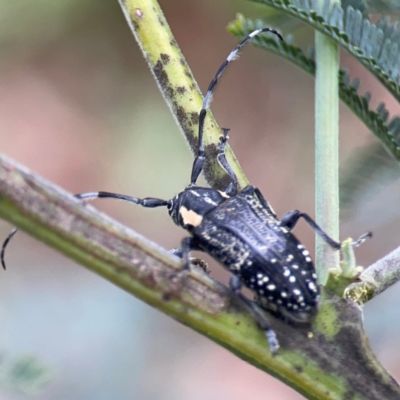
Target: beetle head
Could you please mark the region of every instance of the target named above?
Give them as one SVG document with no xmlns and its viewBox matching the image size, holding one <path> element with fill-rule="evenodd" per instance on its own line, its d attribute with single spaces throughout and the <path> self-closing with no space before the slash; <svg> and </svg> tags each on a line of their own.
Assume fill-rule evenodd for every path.
<svg viewBox="0 0 400 400">
<path fill-rule="evenodd" d="M 225 201 L 228 196 L 224 193 L 211 188 L 203 188 L 191 185 L 190 185 L 168 202 L 168 211 L 175 224 L 184 228 L 190 231 L 197 226 L 200 225 L 204 216 L 224 201 Z"/>
</svg>

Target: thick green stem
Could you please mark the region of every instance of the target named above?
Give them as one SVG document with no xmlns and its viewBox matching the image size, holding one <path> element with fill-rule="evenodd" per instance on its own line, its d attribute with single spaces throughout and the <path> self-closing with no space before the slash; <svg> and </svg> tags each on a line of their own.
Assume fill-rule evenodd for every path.
<svg viewBox="0 0 400 400">
<path fill-rule="evenodd" d="M 339 89 L 338 85 L 339 55 L 338 46 L 323 34 L 316 32 L 315 47 L 316 56 L 315 111 L 316 116 L 315 129 L 315 144 L 316 150 L 315 163 L 316 173 L 315 177 L 316 193 L 316 221 L 331 237 L 337 240 L 339 236 L 339 192 L 338 169 L 338 121 Z M 320 283 L 326 282 L 328 269 L 338 267 L 339 261 L 339 253 L 333 250 L 317 235 L 316 242 L 316 267 Z M 324 1 L 320 0 L 321 9 Z"/>
<path fill-rule="evenodd" d="M 203 98 L 196 82 L 174 37 L 159 5 L 156 0 L 118 0 L 121 6 L 126 19 L 164 98 L 186 139 L 193 153 L 197 154 L 198 144 L 197 140 L 198 134 L 198 115 L 202 106 Z M 203 172 L 207 181 L 214 187 L 224 191 L 229 183 L 229 177 L 216 160 L 217 146 L 221 132 L 212 114 L 208 112 L 205 122 L 204 137 L 206 157 L 206 161 Z M 226 151 L 227 160 L 238 178 L 240 187 L 246 186 L 248 182 L 235 157 L 228 145 Z"/>
</svg>

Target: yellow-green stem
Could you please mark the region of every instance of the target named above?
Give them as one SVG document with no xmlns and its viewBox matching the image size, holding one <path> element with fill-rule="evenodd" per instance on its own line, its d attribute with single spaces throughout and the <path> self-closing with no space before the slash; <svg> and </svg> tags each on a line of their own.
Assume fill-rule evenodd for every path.
<svg viewBox="0 0 400 400">
<path fill-rule="evenodd" d="M 202 106 L 203 99 L 200 91 L 173 35 L 162 11 L 156 0 L 119 0 L 122 9 L 127 21 L 164 98 L 186 139 L 193 153 L 197 154 L 198 142 L 198 116 Z M 205 122 L 204 131 L 204 138 L 206 157 L 206 161 L 203 172 L 207 181 L 215 188 L 224 190 L 229 183 L 229 177 L 216 160 L 216 157 L 207 157 L 208 154 L 215 154 L 221 133 L 213 116 L 208 112 Z M 226 151 L 227 160 L 238 178 L 240 187 L 246 186 L 248 182 L 235 157 L 228 145 Z"/>
</svg>

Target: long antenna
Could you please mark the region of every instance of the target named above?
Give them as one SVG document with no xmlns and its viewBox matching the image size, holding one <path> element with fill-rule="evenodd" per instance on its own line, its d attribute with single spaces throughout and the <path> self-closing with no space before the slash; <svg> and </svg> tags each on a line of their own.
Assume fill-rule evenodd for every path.
<svg viewBox="0 0 400 400">
<path fill-rule="evenodd" d="M 99 198 L 111 198 L 125 201 L 137 204 L 147 208 L 153 208 L 157 207 L 168 206 L 168 201 L 156 198 L 151 198 L 149 197 L 141 199 L 130 196 L 115 193 L 100 191 L 98 192 L 91 192 L 80 194 L 73 195 L 77 198 L 81 200 L 88 201 L 93 200 Z M 6 270 L 5 257 L 5 251 L 10 241 L 13 237 L 19 230 L 18 228 L 14 228 L 7 237 L 3 243 L 0 252 L 0 262 L 4 270 Z"/>
<path fill-rule="evenodd" d="M 191 176 L 191 184 L 195 185 L 199 176 L 202 171 L 205 159 L 204 154 L 204 146 L 203 137 L 204 123 L 207 111 L 212 99 L 212 96 L 219 79 L 230 62 L 236 59 L 239 51 L 249 40 L 258 35 L 265 32 L 270 32 L 276 35 L 280 40 L 284 40 L 280 33 L 273 29 L 269 28 L 262 28 L 254 31 L 244 38 L 231 52 L 219 68 L 215 76 L 210 83 L 203 102 L 202 108 L 199 115 L 198 140 L 198 153 L 193 164 Z"/>
</svg>

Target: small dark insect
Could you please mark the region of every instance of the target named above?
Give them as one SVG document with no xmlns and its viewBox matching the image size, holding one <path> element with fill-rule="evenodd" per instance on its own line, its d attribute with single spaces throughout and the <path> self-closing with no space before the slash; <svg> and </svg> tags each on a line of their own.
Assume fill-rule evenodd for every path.
<svg viewBox="0 0 400 400">
<path fill-rule="evenodd" d="M 199 250 L 209 254 L 233 274 L 229 284 L 232 291 L 243 300 L 265 333 L 272 353 L 276 353 L 279 343 L 265 316 L 259 306 L 241 294 L 242 283 L 254 292 L 259 303 L 279 317 L 289 322 L 298 323 L 308 322 L 317 314 L 320 292 L 314 266 L 308 251 L 290 231 L 302 217 L 330 247 L 337 250 L 341 248 L 341 243 L 330 238 L 308 215 L 297 210 L 291 211 L 279 219 L 261 193 L 256 187 L 250 185 L 239 191 L 237 177 L 226 160 L 225 151 L 229 130 L 224 128 L 220 138 L 217 159 L 229 176 L 231 181 L 224 192 L 211 188 L 197 187 L 196 182 L 203 169 L 205 159 L 203 137 L 204 123 L 213 92 L 221 75 L 229 63 L 234 60 L 241 48 L 253 37 L 263 32 L 270 32 L 283 39 L 277 31 L 269 28 L 256 30 L 247 36 L 228 56 L 209 85 L 199 116 L 198 139 L 198 151 L 192 167 L 190 184 L 183 190 L 170 200 L 151 198 L 140 199 L 120 194 L 105 192 L 94 192 L 75 195 L 78 199 L 113 198 L 135 203 L 147 208 L 166 207 L 174 223 L 188 231 L 191 235 L 182 240 L 181 247 L 172 252 L 183 259 L 183 270 L 190 268 L 190 251 Z M 0 257 L 4 268 L 4 252 L 7 245 L 17 231 L 15 228 L 4 242 Z M 368 237 L 369 233 L 360 237 L 353 245 L 357 246 Z"/>
</svg>

